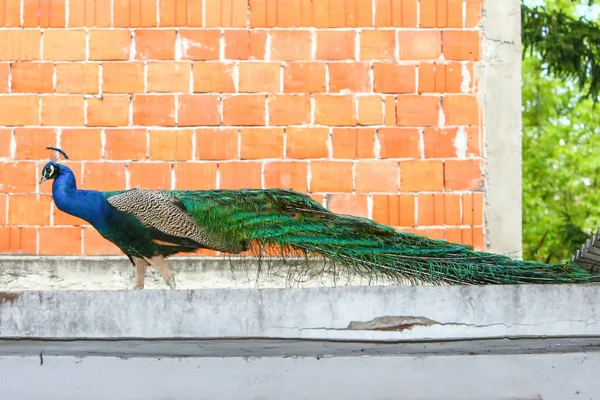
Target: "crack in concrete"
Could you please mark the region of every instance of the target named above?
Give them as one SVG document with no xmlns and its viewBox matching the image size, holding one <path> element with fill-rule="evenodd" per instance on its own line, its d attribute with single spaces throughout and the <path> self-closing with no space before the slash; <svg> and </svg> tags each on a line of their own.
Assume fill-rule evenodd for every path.
<svg viewBox="0 0 600 400">
<path fill-rule="evenodd" d="M 488 328 L 498 326 L 503 326 L 507 329 L 520 326 L 525 327 L 530 327 L 548 325 L 560 323 L 583 323 L 586 327 L 597 324 L 599 321 L 573 320 L 563 320 L 547 321 L 535 323 L 515 323 L 509 324 L 501 322 L 486 324 L 476 324 L 460 322 L 442 322 L 436 321 L 423 317 L 397 317 L 400 318 L 408 318 L 416 320 L 421 319 L 432 322 L 427 324 L 418 322 L 411 324 L 397 324 L 402 326 L 407 325 L 402 329 L 398 329 L 398 331 L 409 330 L 418 326 L 433 326 L 437 325 L 442 326 L 462 326 L 476 328 Z M 394 324 L 386 327 L 361 329 L 347 327 L 347 328 L 313 327 L 285 326 L 272 326 L 275 328 L 296 330 L 300 332 L 307 330 L 343 331 L 367 331 L 371 330 L 380 331 L 392 331 L 395 329 L 385 329 L 388 328 L 395 328 Z M 353 321 L 348 325 L 350 326 L 355 321 Z"/>
</svg>

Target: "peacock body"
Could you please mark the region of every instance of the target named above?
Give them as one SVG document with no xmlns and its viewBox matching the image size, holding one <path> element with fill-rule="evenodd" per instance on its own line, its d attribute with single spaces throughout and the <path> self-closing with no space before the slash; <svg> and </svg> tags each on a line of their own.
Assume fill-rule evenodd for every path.
<svg viewBox="0 0 600 400">
<path fill-rule="evenodd" d="M 136 268 L 136 288 L 143 288 L 145 269 L 150 264 L 157 268 L 171 288 L 175 288 L 175 281 L 163 258 L 179 253 L 193 252 L 203 248 L 236 255 L 251 249 L 255 254 L 268 252 L 270 256 L 292 256 L 309 259 L 320 258 L 364 275 L 384 275 L 392 279 L 429 283 L 462 284 L 581 283 L 600 282 L 599 276 L 571 261 L 559 264 L 553 264 L 516 260 L 504 255 L 475 251 L 468 246 L 430 239 L 413 233 L 398 232 L 391 227 L 363 218 L 333 213 L 306 195 L 290 190 L 268 189 L 190 191 L 170 190 L 155 191 L 140 189 L 106 192 L 77 189 L 74 175 L 68 167 L 54 160 L 47 163 L 42 172 L 42 181 L 54 179 L 52 193 L 56 206 L 62 211 L 87 221 L 104 237 L 120 248 L 129 258 Z"/>
</svg>

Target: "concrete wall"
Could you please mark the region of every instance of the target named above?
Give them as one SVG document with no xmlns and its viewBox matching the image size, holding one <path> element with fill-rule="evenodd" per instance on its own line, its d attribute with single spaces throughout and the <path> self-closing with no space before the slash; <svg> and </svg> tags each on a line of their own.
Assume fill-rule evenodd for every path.
<svg viewBox="0 0 600 400">
<path fill-rule="evenodd" d="M 173 398 L 300 399 L 467 399 L 578 399 L 600 397 L 600 334 L 599 307 L 600 286 L 585 285 L 579 286 L 552 286 L 436 287 L 364 287 L 248 290 L 240 289 L 200 290 L 0 292 L 0 399 L 74 398 L 157 399 Z"/>
<path fill-rule="evenodd" d="M 517 0 L 486 0 L 484 4 L 484 17 L 482 21 L 483 43 L 482 62 L 478 65 L 477 74 L 482 86 L 479 95 L 484 120 L 485 138 L 484 156 L 485 162 L 485 228 L 486 246 L 488 250 L 519 257 L 521 253 L 522 241 L 522 203 L 521 199 L 522 185 L 521 154 L 521 56 L 521 2 Z"/>
</svg>

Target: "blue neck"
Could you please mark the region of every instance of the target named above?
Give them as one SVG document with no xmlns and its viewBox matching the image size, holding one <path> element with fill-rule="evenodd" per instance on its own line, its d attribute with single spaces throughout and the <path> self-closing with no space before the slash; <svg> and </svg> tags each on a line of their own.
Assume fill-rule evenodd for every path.
<svg viewBox="0 0 600 400">
<path fill-rule="evenodd" d="M 77 189 L 76 180 L 74 174 L 68 167 L 61 165 L 59 174 L 54 180 L 52 189 L 53 199 L 58 209 L 64 212 L 82 219 L 89 223 L 97 229 L 101 229 L 105 226 L 106 216 L 109 211 L 108 203 L 101 192 L 90 190 L 83 190 Z"/>
</svg>

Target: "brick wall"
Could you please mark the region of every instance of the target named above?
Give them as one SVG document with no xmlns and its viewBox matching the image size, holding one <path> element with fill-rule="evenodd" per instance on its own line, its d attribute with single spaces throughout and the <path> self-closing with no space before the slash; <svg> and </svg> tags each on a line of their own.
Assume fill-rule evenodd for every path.
<svg viewBox="0 0 600 400">
<path fill-rule="evenodd" d="M 0 0 L 0 232 L 0 253 L 49 254 L 119 254 L 117 248 L 105 241 L 91 228 L 55 209 L 50 198 L 51 184 L 37 185 L 42 167 L 51 155 L 44 147 L 59 144 L 72 158 L 68 163 L 82 188 L 104 190 L 140 187 L 159 189 L 267 188 L 282 187 L 307 192 L 334 211 L 355 214 L 432 237 L 483 246 L 482 118 L 476 97 L 477 83 L 473 70 L 480 57 L 481 0 Z"/>
</svg>

